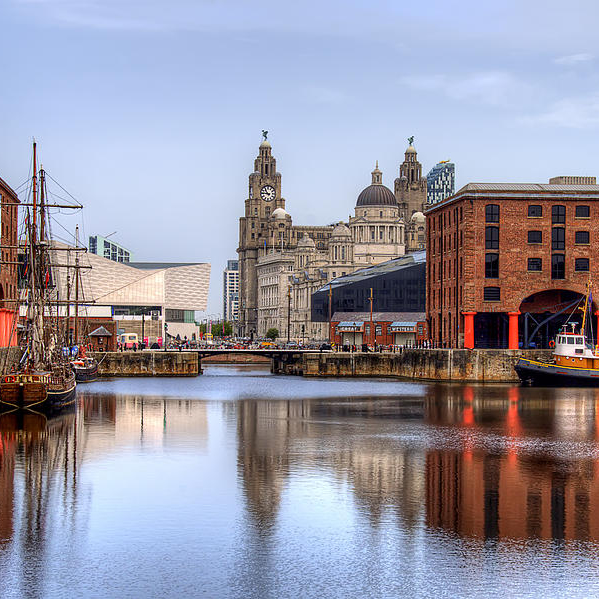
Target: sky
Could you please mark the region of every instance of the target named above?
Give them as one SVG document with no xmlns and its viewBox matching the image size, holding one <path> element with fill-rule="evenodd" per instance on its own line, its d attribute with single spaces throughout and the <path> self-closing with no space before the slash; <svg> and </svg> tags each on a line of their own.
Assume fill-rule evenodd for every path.
<svg viewBox="0 0 599 599">
<path fill-rule="evenodd" d="M 109 234 L 142 261 L 210 262 L 213 268 L 207 313 L 222 312 L 222 272 L 227 260 L 236 258 L 238 226 L 263 128 L 268 129 L 288 211 L 296 224 L 325 224 L 347 220 L 378 159 L 385 184 L 391 188 L 411 135 L 425 174 L 437 161 L 451 159 L 456 165 L 456 188 L 471 182 L 544 182 L 556 175 L 597 175 L 597 144 L 599 125 L 599 4 L 591 0 L 505 0 L 498 2 L 434 0 L 419 3 L 396 0 L 302 0 L 2 0 L 0 8 L 0 176 L 15 189 L 29 176 L 32 137 L 36 138 L 45 170 L 86 207 L 63 225 L 71 230 L 79 222 L 83 237 Z"/>
</svg>

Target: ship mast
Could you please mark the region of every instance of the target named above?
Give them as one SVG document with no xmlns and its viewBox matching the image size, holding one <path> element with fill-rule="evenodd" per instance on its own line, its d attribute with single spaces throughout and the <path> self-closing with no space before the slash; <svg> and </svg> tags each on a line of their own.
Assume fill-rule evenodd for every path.
<svg viewBox="0 0 599 599">
<path fill-rule="evenodd" d="M 75 313 L 74 336 L 74 342 L 78 347 L 78 317 L 79 309 L 78 311 L 79 295 L 79 254 L 80 253 L 76 252 L 75 261 Z M 76 248 L 78 248 L 79 236 L 78 224 L 76 227 Z"/>
</svg>

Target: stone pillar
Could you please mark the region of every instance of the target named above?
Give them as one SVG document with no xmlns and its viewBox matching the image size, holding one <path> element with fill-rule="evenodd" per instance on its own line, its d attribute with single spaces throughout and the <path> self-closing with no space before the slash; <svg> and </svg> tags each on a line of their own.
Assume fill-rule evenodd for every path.
<svg viewBox="0 0 599 599">
<path fill-rule="evenodd" d="M 469 349 L 474 349 L 474 316 L 478 313 L 474 311 L 470 311 L 468 312 L 462 312 L 464 319 L 464 348 Z"/>
<path fill-rule="evenodd" d="M 513 350 L 518 349 L 519 338 L 518 331 L 518 317 L 520 314 L 519 310 L 514 312 L 508 312 L 509 320 L 508 347 L 508 349 Z"/>
</svg>

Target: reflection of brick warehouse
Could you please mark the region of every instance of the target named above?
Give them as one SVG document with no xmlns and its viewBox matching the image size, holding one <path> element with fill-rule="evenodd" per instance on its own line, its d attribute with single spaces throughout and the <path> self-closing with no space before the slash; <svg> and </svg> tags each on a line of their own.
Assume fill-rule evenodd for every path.
<svg viewBox="0 0 599 599">
<path fill-rule="evenodd" d="M 588 459 L 574 462 L 556 455 L 538 454 L 534 447 L 530 453 L 521 449 L 526 446 L 526 429 L 530 426 L 536 431 L 538 417 L 556 419 L 550 403 L 545 403 L 547 410 L 533 408 L 527 415 L 525 406 L 517 402 L 517 388 L 514 394 L 507 403 L 503 402 L 502 417 L 506 446 L 503 452 L 488 451 L 475 444 L 469 448 L 469 437 L 464 434 L 464 446 L 461 451 L 430 451 L 426 459 L 426 520 L 428 526 L 452 531 L 462 535 L 480 538 L 531 538 L 566 540 L 599 540 L 599 483 L 596 460 Z M 461 424 L 464 429 L 475 423 L 479 398 L 472 391 L 471 398 L 461 406 Z M 484 413 L 488 419 L 490 413 L 485 404 Z M 581 426 L 574 434 L 579 438 Z M 589 431 L 582 434 L 585 439 Z"/>
<path fill-rule="evenodd" d="M 11 538 L 13 533 L 14 486 L 14 468 L 16 445 L 17 445 L 16 432 L 0 432 L 0 546 L 3 541 Z"/>
<path fill-rule="evenodd" d="M 563 184 L 559 181 L 548 184 L 469 184 L 445 201 L 430 208 L 427 215 L 427 317 L 432 338 L 450 347 L 492 347 L 547 346 L 584 291 L 590 273 L 596 286 L 599 279 L 599 262 L 592 259 L 590 248 L 597 240 L 599 216 L 599 187 L 584 180 L 585 184 Z M 599 298 L 599 285 L 593 294 Z"/>
</svg>

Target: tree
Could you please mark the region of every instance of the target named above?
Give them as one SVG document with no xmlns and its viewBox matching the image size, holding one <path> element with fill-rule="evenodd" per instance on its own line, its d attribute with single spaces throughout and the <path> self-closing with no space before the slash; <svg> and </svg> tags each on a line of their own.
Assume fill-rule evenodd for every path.
<svg viewBox="0 0 599 599">
<path fill-rule="evenodd" d="M 272 341 L 273 341 L 279 336 L 279 332 L 277 328 L 269 328 L 267 331 L 265 336 Z"/>
</svg>

